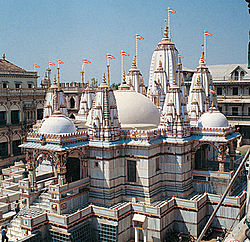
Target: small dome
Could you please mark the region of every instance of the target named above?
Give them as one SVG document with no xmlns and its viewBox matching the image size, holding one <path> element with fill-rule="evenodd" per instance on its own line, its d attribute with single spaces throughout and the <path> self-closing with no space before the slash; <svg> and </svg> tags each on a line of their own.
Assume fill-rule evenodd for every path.
<svg viewBox="0 0 250 242">
<path fill-rule="evenodd" d="M 158 109 L 152 102 L 152 101 L 143 95 L 134 91 L 115 91 L 114 93 L 116 100 L 118 112 L 118 117 L 122 128 L 137 128 L 141 129 L 150 128 L 154 128 L 158 126 L 160 122 L 160 114 Z"/>
<path fill-rule="evenodd" d="M 76 132 L 76 128 L 74 124 L 71 119 L 70 119 L 64 115 L 60 114 L 53 114 L 53 115 L 46 119 L 45 120 L 42 124 L 40 129 L 39 130 L 40 133 L 49 134 L 59 134 L 72 133 Z"/>
<path fill-rule="evenodd" d="M 227 118 L 219 111 L 215 108 L 213 107 L 209 109 L 209 111 L 201 115 L 200 119 L 198 121 L 198 127 L 203 128 L 226 128 L 229 126 L 228 123 Z"/>
</svg>

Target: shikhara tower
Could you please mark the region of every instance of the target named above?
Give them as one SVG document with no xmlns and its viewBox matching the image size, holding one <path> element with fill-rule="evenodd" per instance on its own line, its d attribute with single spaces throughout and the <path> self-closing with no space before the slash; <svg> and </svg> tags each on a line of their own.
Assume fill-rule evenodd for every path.
<svg viewBox="0 0 250 242">
<path fill-rule="evenodd" d="M 201 115 L 202 114 L 208 111 L 210 106 L 215 105 L 217 108 L 217 105 L 216 94 L 214 90 L 214 86 L 212 81 L 212 77 L 205 63 L 205 61 L 203 57 L 203 53 L 202 51 L 202 55 L 199 61 L 199 66 L 198 66 L 196 71 L 193 76 L 189 93 L 188 104 L 187 108 L 188 108 L 189 115 L 192 123 L 193 124 L 198 120 Z"/>
<path fill-rule="evenodd" d="M 161 111 L 163 104 L 162 99 L 164 99 L 164 95 L 166 95 L 169 87 L 173 82 L 175 80 L 178 86 L 182 82 L 180 76 L 176 76 L 177 66 L 180 61 L 178 58 L 178 52 L 173 41 L 172 43 L 168 34 L 168 28 L 166 25 L 164 33 L 164 36 L 157 46 L 153 54 L 150 67 L 149 80 L 147 95 L 150 99 L 155 100 L 154 103 L 160 105 L 157 105 Z M 155 89 L 157 89 L 160 87 L 163 94 L 157 99 L 153 98 L 153 94 L 155 93 Z"/>
</svg>

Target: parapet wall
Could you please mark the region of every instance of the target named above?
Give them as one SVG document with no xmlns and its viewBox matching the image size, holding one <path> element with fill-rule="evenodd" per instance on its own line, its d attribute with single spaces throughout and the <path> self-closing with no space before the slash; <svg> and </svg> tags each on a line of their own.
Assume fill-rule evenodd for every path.
<svg viewBox="0 0 250 242">
<path fill-rule="evenodd" d="M 148 221 L 147 231 L 148 241 L 158 240 L 162 241 L 166 233 L 169 229 L 174 229 L 186 233 L 190 232 L 194 237 L 198 236 L 215 207 L 218 203 L 221 196 L 205 193 L 190 200 L 182 199 L 173 197 L 172 199 L 162 202 L 157 205 L 151 205 L 140 203 L 127 202 L 116 206 L 112 208 L 99 207 L 91 204 L 87 207 L 69 215 L 59 215 L 48 213 L 47 217 L 43 215 L 43 219 L 29 218 L 29 222 L 23 222 L 23 224 L 31 224 L 30 230 L 38 226 L 37 222 L 44 223 L 47 219 L 50 224 L 59 228 L 64 228 L 68 231 L 72 230 L 74 226 L 90 219 L 97 231 L 101 224 L 112 224 L 117 227 L 118 233 L 118 241 L 126 241 L 134 237 L 134 230 L 132 226 L 132 219 L 134 214 L 141 214 L 146 216 Z M 225 228 L 229 229 L 233 223 L 234 219 L 239 215 L 237 219 L 238 221 L 244 216 L 245 210 L 246 191 L 241 196 L 233 197 L 226 197 L 213 222 L 212 227 L 219 229 Z M 28 218 L 23 217 L 24 220 Z"/>
</svg>

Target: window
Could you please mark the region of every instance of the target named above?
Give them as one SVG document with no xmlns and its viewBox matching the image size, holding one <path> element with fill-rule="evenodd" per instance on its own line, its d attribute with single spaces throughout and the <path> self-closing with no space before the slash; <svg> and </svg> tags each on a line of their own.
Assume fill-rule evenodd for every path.
<svg viewBox="0 0 250 242">
<path fill-rule="evenodd" d="M 14 124 L 18 124 L 19 122 L 19 111 L 17 110 L 13 110 L 15 111 L 11 111 L 11 123 Z"/>
<path fill-rule="evenodd" d="M 12 142 L 13 155 L 16 156 L 16 155 L 20 155 L 21 153 L 21 148 L 18 146 L 21 144 L 21 140 L 16 140 Z"/>
<path fill-rule="evenodd" d="M 222 112 L 222 106 L 218 106 L 219 111 Z"/>
<path fill-rule="evenodd" d="M 128 182 L 136 182 L 136 162 L 137 161 L 129 160 L 127 162 L 127 178 Z"/>
<path fill-rule="evenodd" d="M 42 120 L 43 118 L 43 109 L 37 109 L 37 120 Z"/>
<path fill-rule="evenodd" d="M 248 116 L 250 116 L 250 107 L 248 107 Z"/>
<path fill-rule="evenodd" d="M 28 86 L 28 88 L 32 88 L 32 84 L 29 83 Z"/>
<path fill-rule="evenodd" d="M 238 87 L 233 87 L 233 95 L 238 95 Z"/>
<path fill-rule="evenodd" d="M 20 88 L 22 86 L 20 84 L 16 83 L 15 86 L 15 88 Z"/>
<path fill-rule="evenodd" d="M 3 83 L 3 88 L 7 88 L 7 83 Z"/>
<path fill-rule="evenodd" d="M 75 108 L 75 101 L 73 97 L 71 97 L 70 100 L 70 108 Z"/>
<path fill-rule="evenodd" d="M 4 111 L 0 111 L 0 126 L 7 124 L 6 123 L 6 112 Z"/>
<path fill-rule="evenodd" d="M 1 152 L 0 153 L 0 157 L 3 158 L 8 157 L 8 143 L 6 142 L 2 142 L 4 143 L 0 143 L 0 148 Z"/>
<path fill-rule="evenodd" d="M 238 107 L 232 107 L 232 115 L 234 116 L 238 116 Z"/>
<path fill-rule="evenodd" d="M 156 171 L 159 171 L 160 169 L 160 157 L 157 157 L 155 161 L 156 161 Z"/>
<path fill-rule="evenodd" d="M 235 80 L 239 80 L 239 75 L 238 71 L 235 71 L 232 76 L 232 79 Z"/>
<path fill-rule="evenodd" d="M 222 87 L 217 87 L 217 95 L 222 95 Z"/>
<path fill-rule="evenodd" d="M 240 79 L 242 80 L 244 77 L 244 72 L 242 70 L 240 73 Z"/>
</svg>

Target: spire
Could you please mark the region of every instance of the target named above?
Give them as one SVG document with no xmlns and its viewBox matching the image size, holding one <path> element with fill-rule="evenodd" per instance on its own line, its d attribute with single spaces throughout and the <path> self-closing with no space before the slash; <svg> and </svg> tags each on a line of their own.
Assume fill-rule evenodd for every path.
<svg viewBox="0 0 250 242">
<path fill-rule="evenodd" d="M 118 118 L 118 112 L 116 102 L 113 91 L 107 84 L 106 81 L 105 74 L 104 74 L 102 83 L 99 87 L 97 91 L 93 102 L 93 106 L 90 111 L 87 119 L 87 123 L 86 123 L 89 127 L 89 132 L 90 140 L 94 141 L 98 141 L 109 142 L 116 141 L 120 139 L 120 128 Z"/>
<path fill-rule="evenodd" d="M 131 85 L 131 89 L 136 91 L 136 92 L 140 93 L 144 95 L 146 95 L 146 89 L 144 84 L 142 75 L 139 69 L 137 68 L 136 63 L 136 55 L 133 59 L 132 65 L 126 77 L 126 80 L 127 84 Z"/>
<path fill-rule="evenodd" d="M 161 125 L 164 126 L 167 130 L 167 136 L 170 137 L 181 138 L 190 136 L 190 129 L 187 111 L 186 110 L 186 104 L 187 103 L 183 102 L 183 98 L 181 88 L 177 85 L 175 80 L 173 80 L 173 84 L 169 89 L 166 95 L 165 102 L 163 107 L 161 121 Z"/>
</svg>

